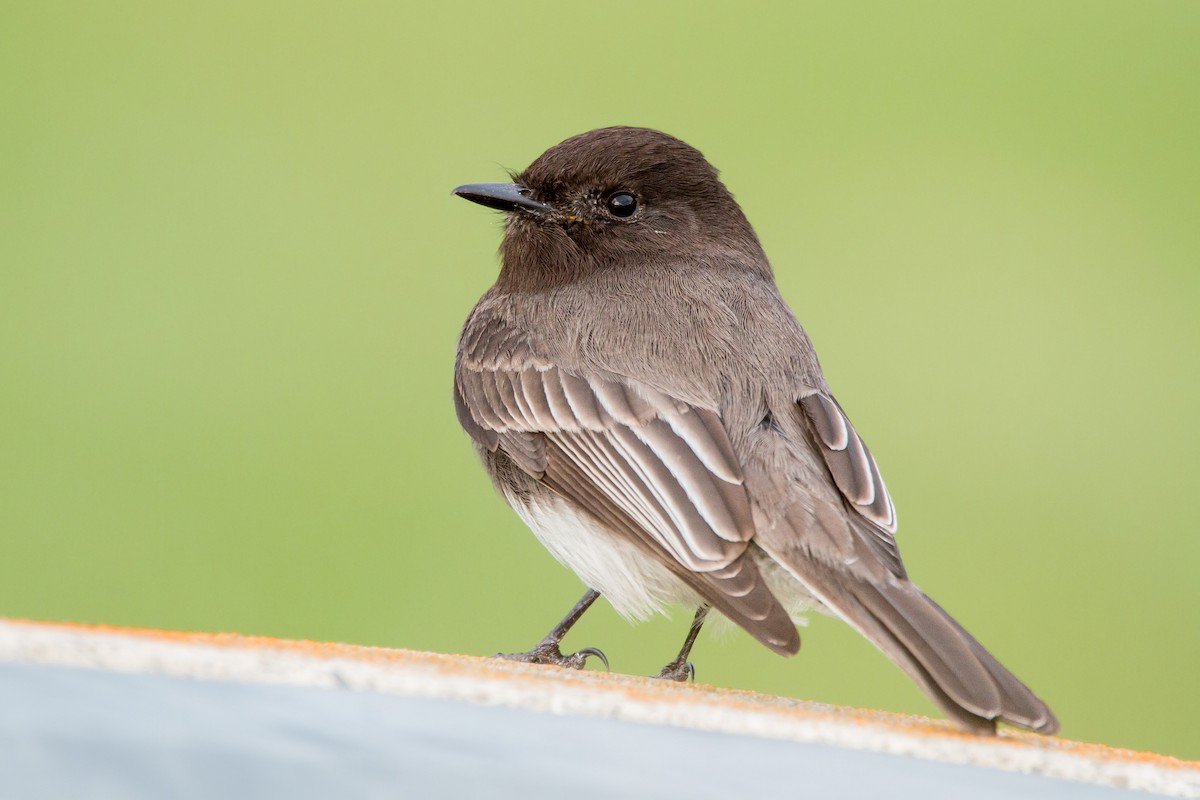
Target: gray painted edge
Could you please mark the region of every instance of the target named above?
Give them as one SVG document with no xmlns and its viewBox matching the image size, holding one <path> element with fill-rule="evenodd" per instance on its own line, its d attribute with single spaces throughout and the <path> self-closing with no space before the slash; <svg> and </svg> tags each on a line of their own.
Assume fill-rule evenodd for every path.
<svg viewBox="0 0 1200 800">
<path fill-rule="evenodd" d="M 187 637 L 0 620 L 0 661 L 48 664 L 209 680 L 347 689 L 456 701 L 557 714 L 601 718 L 816 744 L 1036 775 L 1176 797 L 1200 797 L 1200 766 L 1190 761 L 1173 764 L 1120 750 L 1105 750 L 1103 756 L 1071 748 L 1072 742 L 1041 737 L 989 738 L 945 734 L 890 724 L 847 712 L 843 719 L 833 706 L 802 714 L 756 702 L 729 702 L 726 696 L 695 691 L 683 695 L 646 690 L 619 676 L 568 673 L 489 660 L 484 670 L 476 658 L 377 650 L 384 658 L 305 652 L 302 648 L 270 645 L 188 641 Z"/>
</svg>

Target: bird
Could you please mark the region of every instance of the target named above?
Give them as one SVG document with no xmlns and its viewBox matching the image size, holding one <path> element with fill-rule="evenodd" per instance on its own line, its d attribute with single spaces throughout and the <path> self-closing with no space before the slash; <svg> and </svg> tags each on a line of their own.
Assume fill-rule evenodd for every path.
<svg viewBox="0 0 1200 800">
<path fill-rule="evenodd" d="M 774 652 L 787 656 L 799 651 L 798 614 L 809 608 L 843 619 L 886 654 L 953 720 L 973 733 L 994 734 L 997 721 L 1042 733 L 1056 733 L 1059 724 L 1048 706 L 909 579 L 896 543 L 897 516 L 874 457 L 831 392 L 809 337 L 776 287 L 772 267 L 749 220 L 701 152 L 678 138 L 647 128 L 616 126 L 587 131 L 551 147 L 508 182 L 462 184 L 452 194 L 505 213 L 499 275 L 470 312 L 460 334 L 454 368 L 455 413 L 499 492 L 547 549 L 590 588 L 535 648 L 507 658 L 580 669 L 592 655 L 608 661 L 595 647 L 564 655 L 559 642 L 599 596 L 632 621 L 678 606 L 697 609 L 683 647 L 659 677 L 683 681 L 694 675 L 689 653 L 710 610 L 724 616 Z"/>
</svg>

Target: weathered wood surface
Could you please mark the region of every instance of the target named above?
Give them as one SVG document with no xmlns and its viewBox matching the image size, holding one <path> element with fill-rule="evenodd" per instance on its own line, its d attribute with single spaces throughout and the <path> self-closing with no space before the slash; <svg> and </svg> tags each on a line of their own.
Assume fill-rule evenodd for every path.
<svg viewBox="0 0 1200 800">
<path fill-rule="evenodd" d="M 1142 793 L 1200 797 L 1200 763 L 1011 731 L 990 739 L 970 736 L 941 721 L 826 705 L 696 684 L 687 685 L 595 671 L 575 672 L 475 657 L 226 634 L 206 634 L 0 620 L 0 788 L 31 797 L 89 790 L 98 780 L 122 787 L 114 796 L 151 796 L 186 784 L 197 788 L 222 770 L 211 763 L 212 743 L 243 738 L 227 767 L 235 774 L 258 775 L 245 796 L 268 790 L 320 794 L 326 778 L 346 796 L 374 796 L 402 786 L 411 791 L 449 789 L 491 764 L 498 772 L 483 784 L 493 797 L 521 796 L 537 774 L 578 784 L 545 788 L 578 797 L 687 795 L 703 797 L 741 789 L 810 796 L 821 785 L 844 796 L 966 796 L 1127 797 Z M 315 773 L 312 757 L 294 763 L 285 755 L 314 736 L 324 737 L 331 772 Z M 156 773 L 139 794 L 136 767 L 149 754 L 170 764 L 175 773 Z M 71 755 L 96 750 L 71 784 Z M 431 740 L 442 747 L 408 763 L 417 741 L 427 750 Z M 123 784 L 104 771 L 124 757 Z M 261 783 L 286 774 L 301 782 L 294 786 Z M 188 747 L 205 756 L 204 767 L 188 762 Z M 176 732 L 165 739 L 152 732 L 164 725 Z M 339 778 L 337 764 L 358 764 Z"/>
</svg>

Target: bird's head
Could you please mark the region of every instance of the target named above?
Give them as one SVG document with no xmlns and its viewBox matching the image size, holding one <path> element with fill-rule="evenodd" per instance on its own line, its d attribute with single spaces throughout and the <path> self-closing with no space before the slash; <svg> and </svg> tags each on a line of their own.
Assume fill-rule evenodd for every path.
<svg viewBox="0 0 1200 800">
<path fill-rule="evenodd" d="M 643 128 L 613 127 L 594 130 L 568 139 L 546 151 L 510 183 L 467 184 L 454 190 L 457 196 L 509 213 L 502 250 L 504 263 L 501 278 L 514 284 L 568 281 L 598 269 L 647 269 L 685 259 L 700 262 L 726 262 L 730 266 L 769 269 L 754 231 L 715 170 L 697 149 L 667 134 Z"/>
</svg>

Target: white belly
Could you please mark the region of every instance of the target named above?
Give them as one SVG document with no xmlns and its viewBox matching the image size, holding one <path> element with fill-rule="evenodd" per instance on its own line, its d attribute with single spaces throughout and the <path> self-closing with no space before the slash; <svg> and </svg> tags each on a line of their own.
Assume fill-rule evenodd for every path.
<svg viewBox="0 0 1200 800">
<path fill-rule="evenodd" d="M 680 605 L 690 612 L 705 601 L 665 567 L 558 496 L 547 492 L 533 499 L 526 505 L 509 496 L 509 503 L 554 557 L 573 571 L 588 586 L 605 596 L 617 612 L 629 619 L 643 620 L 656 613 L 664 613 L 669 606 Z M 812 610 L 829 613 L 827 609 L 807 592 L 803 585 L 778 564 L 759 551 L 758 565 L 768 586 L 797 624 L 806 625 L 805 612 Z M 709 617 L 718 629 L 724 628 L 725 618 L 715 613 Z"/>
<path fill-rule="evenodd" d="M 644 619 L 672 604 L 680 604 L 693 609 L 702 603 L 700 597 L 663 566 L 641 552 L 638 548 L 599 524 L 590 516 L 577 510 L 560 497 L 547 493 L 533 499 L 526 505 L 509 496 L 509 502 L 542 543 L 556 559 L 569 568 L 587 585 L 604 595 L 619 614 L 631 619 Z"/>
</svg>

